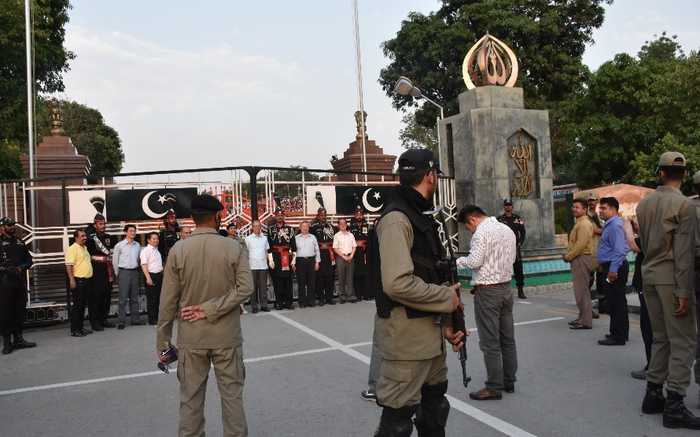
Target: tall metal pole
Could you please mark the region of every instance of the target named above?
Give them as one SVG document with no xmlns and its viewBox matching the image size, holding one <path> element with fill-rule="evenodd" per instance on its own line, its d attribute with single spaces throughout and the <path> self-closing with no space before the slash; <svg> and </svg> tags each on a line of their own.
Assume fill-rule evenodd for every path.
<svg viewBox="0 0 700 437">
<path fill-rule="evenodd" d="M 27 103 L 28 123 L 28 149 L 29 175 L 30 179 L 35 179 L 35 165 L 34 152 L 35 146 L 34 123 L 34 83 L 33 72 L 32 53 L 31 34 L 32 30 L 31 25 L 31 9 L 30 0 L 25 0 L 25 28 L 26 50 Z M 32 227 L 36 227 L 35 218 L 35 201 L 33 188 L 30 192 L 30 207 L 31 223 Z M 34 185 L 33 180 L 29 185 Z M 28 217 L 24 217 L 25 221 Z"/>
<path fill-rule="evenodd" d="M 359 25 L 358 0 L 353 0 L 353 16 L 356 58 L 357 81 L 358 89 L 358 103 L 360 114 L 360 123 L 362 139 L 362 155 L 363 171 L 367 173 L 366 141 L 366 131 L 365 126 L 363 92 L 361 52 Z M 365 182 L 367 182 L 367 176 L 365 173 L 364 178 Z"/>
</svg>

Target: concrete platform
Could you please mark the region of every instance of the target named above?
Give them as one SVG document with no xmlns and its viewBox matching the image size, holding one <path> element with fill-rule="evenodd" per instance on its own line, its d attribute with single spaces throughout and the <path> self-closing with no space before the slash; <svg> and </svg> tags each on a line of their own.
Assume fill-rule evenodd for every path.
<svg viewBox="0 0 700 437">
<path fill-rule="evenodd" d="M 453 353 L 448 356 L 451 411 L 448 422 L 447 436 L 590 437 L 652 436 L 697 436 L 697 432 L 662 429 L 660 416 L 645 416 L 639 411 L 645 383 L 631 379 L 628 373 L 643 366 L 643 348 L 636 315 L 631 316 L 631 341 L 624 347 L 601 347 L 595 342 L 607 332 L 608 318 L 603 314 L 591 331 L 570 331 L 565 323 L 576 315 L 571 292 L 564 291 L 554 294 L 536 295 L 515 304 L 519 361 L 518 381 L 515 394 L 505 395 L 503 400 L 483 403 L 468 400 L 467 391 L 462 387 L 457 358 Z M 155 333 L 153 327 L 141 326 L 95 333 L 83 339 L 69 337 L 67 325 L 28 331 L 25 337 L 40 344 L 37 348 L 0 356 L 0 435 L 28 437 L 99 436 L 172 436 L 177 434 L 178 408 L 178 382 L 174 375 L 163 375 L 155 369 Z M 380 410 L 375 404 L 362 400 L 359 394 L 366 387 L 374 305 L 368 302 L 243 316 L 244 344 L 247 371 L 245 402 L 251 436 L 370 436 L 378 423 Z M 486 376 L 482 356 L 478 348 L 478 333 L 473 333 L 468 344 L 471 391 L 481 387 Z M 221 435 L 220 406 L 212 374 L 207 401 L 207 435 Z M 689 389 L 688 406 L 697 413 L 698 388 L 694 385 Z M 474 326 L 471 296 L 465 296 L 468 326 Z"/>
</svg>

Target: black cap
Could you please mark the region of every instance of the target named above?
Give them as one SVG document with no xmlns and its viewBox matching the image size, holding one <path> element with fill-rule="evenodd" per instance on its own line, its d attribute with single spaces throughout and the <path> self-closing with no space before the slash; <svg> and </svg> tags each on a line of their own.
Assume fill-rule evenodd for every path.
<svg viewBox="0 0 700 437">
<path fill-rule="evenodd" d="M 106 219 L 103 214 L 97 213 L 94 217 L 93 222 L 102 221 L 106 221 Z"/>
<path fill-rule="evenodd" d="M 278 207 L 277 209 L 276 207 L 274 214 L 277 215 L 284 215 L 284 212 L 282 208 Z"/>
<path fill-rule="evenodd" d="M 15 220 L 9 217 L 2 217 L 4 218 L 0 219 L 0 225 L 10 226 L 16 224 Z"/>
<path fill-rule="evenodd" d="M 191 209 L 192 213 L 204 214 L 212 212 L 217 212 L 223 209 L 223 206 L 219 200 L 212 196 L 207 194 L 202 194 L 194 197 L 191 202 Z"/>
<path fill-rule="evenodd" d="M 166 215 L 167 216 L 173 214 L 171 215 L 176 215 L 175 209 L 171 208 L 167 210 Z"/>
<path fill-rule="evenodd" d="M 503 200 L 503 205 L 506 206 L 513 206 L 513 203 L 511 199 L 507 198 Z"/>
<path fill-rule="evenodd" d="M 438 173 L 442 173 L 432 151 L 424 148 L 409 149 L 399 157 L 398 164 L 398 173 L 410 173 L 434 169 L 438 171 Z"/>
</svg>

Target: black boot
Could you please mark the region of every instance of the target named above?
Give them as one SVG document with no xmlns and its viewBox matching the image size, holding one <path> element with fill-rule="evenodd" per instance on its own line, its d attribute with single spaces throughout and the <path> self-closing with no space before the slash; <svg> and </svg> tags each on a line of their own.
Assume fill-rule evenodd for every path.
<svg viewBox="0 0 700 437">
<path fill-rule="evenodd" d="M 450 409 L 450 405 L 448 401 L 444 396 L 447 389 L 447 381 L 434 385 L 424 385 L 421 389 L 421 403 L 416 412 L 415 425 L 419 437 L 445 437 L 445 428 Z"/>
<path fill-rule="evenodd" d="M 668 390 L 667 391 L 667 398 L 663 414 L 663 426 L 667 428 L 682 428 L 700 430 L 700 419 L 687 409 L 683 401 L 683 397 L 678 393 Z"/>
<path fill-rule="evenodd" d="M 2 354 L 7 354 L 12 353 L 13 349 L 11 341 L 11 336 L 9 335 L 3 335 L 3 345 Z"/>
<path fill-rule="evenodd" d="M 524 293 L 523 286 L 518 286 L 518 298 L 521 299 L 527 299 L 527 297 Z"/>
<path fill-rule="evenodd" d="M 651 382 L 647 382 L 647 389 L 642 406 L 642 412 L 645 414 L 659 414 L 663 413 L 666 400 L 663 395 L 662 385 L 656 384 Z"/>
<path fill-rule="evenodd" d="M 379 426 L 373 437 L 410 437 L 413 430 L 413 425 L 412 418 L 417 408 L 417 405 L 395 409 L 384 406 Z"/>
<path fill-rule="evenodd" d="M 14 334 L 14 341 L 13 346 L 12 344 L 13 349 L 17 349 L 32 348 L 37 346 L 37 344 L 33 342 L 29 342 L 24 339 L 22 334 L 21 332 L 17 332 L 15 333 Z"/>
</svg>

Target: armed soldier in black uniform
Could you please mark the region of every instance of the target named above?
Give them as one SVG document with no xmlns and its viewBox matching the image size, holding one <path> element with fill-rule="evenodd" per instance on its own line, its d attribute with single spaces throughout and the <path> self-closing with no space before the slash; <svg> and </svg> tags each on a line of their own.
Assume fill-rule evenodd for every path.
<svg viewBox="0 0 700 437">
<path fill-rule="evenodd" d="M 108 321 L 111 305 L 114 274 L 111 256 L 116 241 L 110 234 L 106 233 L 106 218 L 98 213 L 94 218 L 94 222 L 86 228 L 87 241 L 86 246 L 90 255 L 93 269 L 92 284 L 92 292 L 88 297 L 88 307 L 93 330 L 99 331 L 103 328 L 114 328 L 114 324 Z"/>
<path fill-rule="evenodd" d="M 9 218 L 1 218 L 0 223 L 0 332 L 3 338 L 2 354 L 9 354 L 14 350 L 35 347 L 36 343 L 26 341 L 22 336 L 23 324 L 26 316 L 27 292 L 25 284 L 26 272 L 33 264 L 31 255 L 23 242 L 15 236 L 15 221 Z"/>
<path fill-rule="evenodd" d="M 321 255 L 320 267 L 316 277 L 316 294 L 320 301 L 321 306 L 326 303 L 331 305 L 335 304 L 334 298 L 335 280 L 335 254 L 333 250 L 333 241 L 336 230 L 334 226 L 327 221 L 327 213 L 326 208 L 322 207 L 318 209 L 316 218 L 312 224 L 310 233 L 314 235 L 318 242 Z"/>
<path fill-rule="evenodd" d="M 169 209 L 163 221 L 163 226 L 160 231 L 159 240 L 159 245 L 158 249 L 162 256 L 164 266 L 166 263 L 168 254 L 170 250 L 180 239 L 180 227 L 177 221 L 176 215 L 174 209 Z"/>
<path fill-rule="evenodd" d="M 349 230 L 355 238 L 357 246 L 354 258 L 354 280 L 355 296 L 359 299 L 371 300 L 374 296 L 374 292 L 368 284 L 367 253 L 368 238 L 370 229 L 368 221 L 364 216 L 364 211 L 361 205 L 357 205 L 354 215 L 350 220 Z"/>
<path fill-rule="evenodd" d="M 524 285 L 524 278 L 523 265 L 521 251 L 521 247 L 525 240 L 526 232 L 524 222 L 521 217 L 513 212 L 513 202 L 509 199 L 505 199 L 503 203 L 504 209 L 504 213 L 496 218 L 497 220 L 502 223 L 507 225 L 514 233 L 516 237 L 516 246 L 517 248 L 516 259 L 513 265 L 514 276 L 518 290 L 518 297 L 521 299 L 527 299 L 523 289 Z"/>
<path fill-rule="evenodd" d="M 270 265 L 274 291 L 275 295 L 275 308 L 280 309 L 284 308 L 293 309 L 292 278 L 291 267 L 294 236 L 295 234 L 293 228 L 285 223 L 285 218 L 284 213 L 281 209 L 277 209 L 275 213 L 275 223 L 268 228 L 268 239 L 270 248 L 268 260 Z"/>
</svg>

